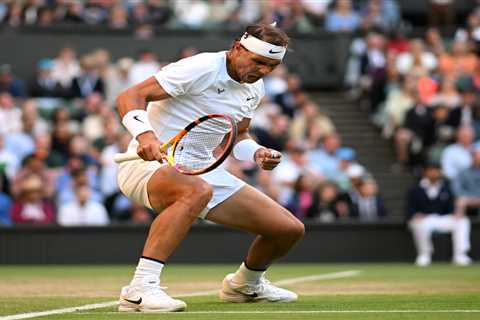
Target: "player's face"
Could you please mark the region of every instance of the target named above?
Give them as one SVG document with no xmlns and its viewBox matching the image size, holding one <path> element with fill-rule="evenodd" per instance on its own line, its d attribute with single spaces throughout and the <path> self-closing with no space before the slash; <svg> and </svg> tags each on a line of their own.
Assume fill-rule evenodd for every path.
<svg viewBox="0 0 480 320">
<path fill-rule="evenodd" d="M 238 77 L 242 83 L 253 83 L 257 81 L 265 76 L 274 70 L 281 62 L 280 60 L 273 59 L 261 56 L 257 54 L 251 52 L 246 49 L 242 46 L 238 44 L 235 66 L 235 71 Z"/>
</svg>

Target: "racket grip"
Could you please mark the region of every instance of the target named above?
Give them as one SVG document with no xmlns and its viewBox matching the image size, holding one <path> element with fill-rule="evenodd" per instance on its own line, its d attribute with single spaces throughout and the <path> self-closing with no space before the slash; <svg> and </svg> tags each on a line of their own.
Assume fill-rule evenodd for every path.
<svg viewBox="0 0 480 320">
<path fill-rule="evenodd" d="M 115 154 L 113 158 L 116 163 L 121 163 L 127 161 L 142 159 L 140 157 L 137 153 L 133 152 L 126 152 L 124 153 L 119 153 Z"/>
</svg>

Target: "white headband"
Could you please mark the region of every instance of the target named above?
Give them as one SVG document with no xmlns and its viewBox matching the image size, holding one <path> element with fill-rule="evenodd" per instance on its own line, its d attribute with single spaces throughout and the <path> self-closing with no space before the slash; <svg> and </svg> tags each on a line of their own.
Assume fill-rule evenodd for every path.
<svg viewBox="0 0 480 320">
<path fill-rule="evenodd" d="M 286 47 L 274 45 L 267 42 L 259 39 L 247 33 L 245 33 L 240 40 L 240 43 L 248 50 L 262 56 L 273 59 L 282 60 L 286 52 Z"/>
</svg>

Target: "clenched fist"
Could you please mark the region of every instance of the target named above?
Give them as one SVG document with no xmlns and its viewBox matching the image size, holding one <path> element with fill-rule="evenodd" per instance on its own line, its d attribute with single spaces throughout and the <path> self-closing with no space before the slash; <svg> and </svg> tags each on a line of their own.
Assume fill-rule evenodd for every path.
<svg viewBox="0 0 480 320">
<path fill-rule="evenodd" d="M 279 152 L 275 150 L 266 148 L 260 148 L 255 152 L 254 157 L 255 161 L 262 169 L 267 170 L 271 170 L 275 168 L 281 161 L 282 154 Z"/>
<path fill-rule="evenodd" d="M 143 160 L 148 161 L 156 161 L 163 162 L 163 158 L 167 155 L 161 150 L 162 142 L 158 140 L 153 131 L 148 131 L 137 136 L 137 138 L 139 145 L 137 148 L 137 153 Z"/>
</svg>

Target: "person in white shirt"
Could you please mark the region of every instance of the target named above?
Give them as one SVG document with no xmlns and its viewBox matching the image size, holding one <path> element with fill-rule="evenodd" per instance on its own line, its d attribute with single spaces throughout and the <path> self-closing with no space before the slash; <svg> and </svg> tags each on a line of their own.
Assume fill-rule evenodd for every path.
<svg viewBox="0 0 480 320">
<path fill-rule="evenodd" d="M 462 126 L 457 131 L 457 142 L 453 144 L 446 147 L 442 154 L 441 161 L 441 165 L 443 173 L 447 178 L 451 179 L 455 179 L 460 172 L 470 167 L 472 163 L 472 157 L 471 153 L 475 136 L 474 129 L 469 126 Z"/>
<path fill-rule="evenodd" d="M 223 166 L 200 176 L 182 175 L 170 166 L 161 164 L 162 155 L 160 148 L 162 141 L 166 141 L 195 118 L 212 113 L 222 113 L 231 115 L 237 123 L 239 132 L 233 154 L 239 160 L 255 162 L 261 169 L 272 170 L 281 162 L 280 152 L 259 145 L 249 136 L 248 129 L 255 110 L 264 94 L 263 78 L 281 63 L 287 49 L 289 38 L 284 32 L 272 25 L 249 25 L 240 39 L 236 40 L 229 51 L 199 54 L 165 66 L 153 76 L 123 92 L 117 99 L 117 107 L 123 123 L 134 137 L 129 147 L 131 151 L 136 151 L 142 159 L 123 162 L 119 166 L 118 179 L 120 190 L 130 198 L 147 206 L 160 213 L 153 222 L 132 282 L 121 290 L 119 311 L 141 311 L 146 312 L 179 311 L 186 309 L 186 304 L 182 301 L 171 298 L 160 289 L 160 274 L 165 262 L 184 238 L 197 217 L 257 235 L 244 261 L 236 272 L 225 277 L 220 295 L 221 300 L 232 302 L 251 302 L 256 301 L 287 302 L 297 300 L 297 294 L 272 285 L 264 277 L 265 271 L 274 261 L 287 253 L 304 235 L 304 225 L 289 212 L 267 196 L 227 172 Z"/>
<path fill-rule="evenodd" d="M 103 204 L 89 200 L 90 194 L 89 187 L 85 185 L 86 186 L 80 186 L 75 190 L 76 199 L 73 201 L 65 204 L 60 207 L 57 218 L 58 224 L 64 226 L 104 226 L 110 224 L 108 214 Z"/>
</svg>

